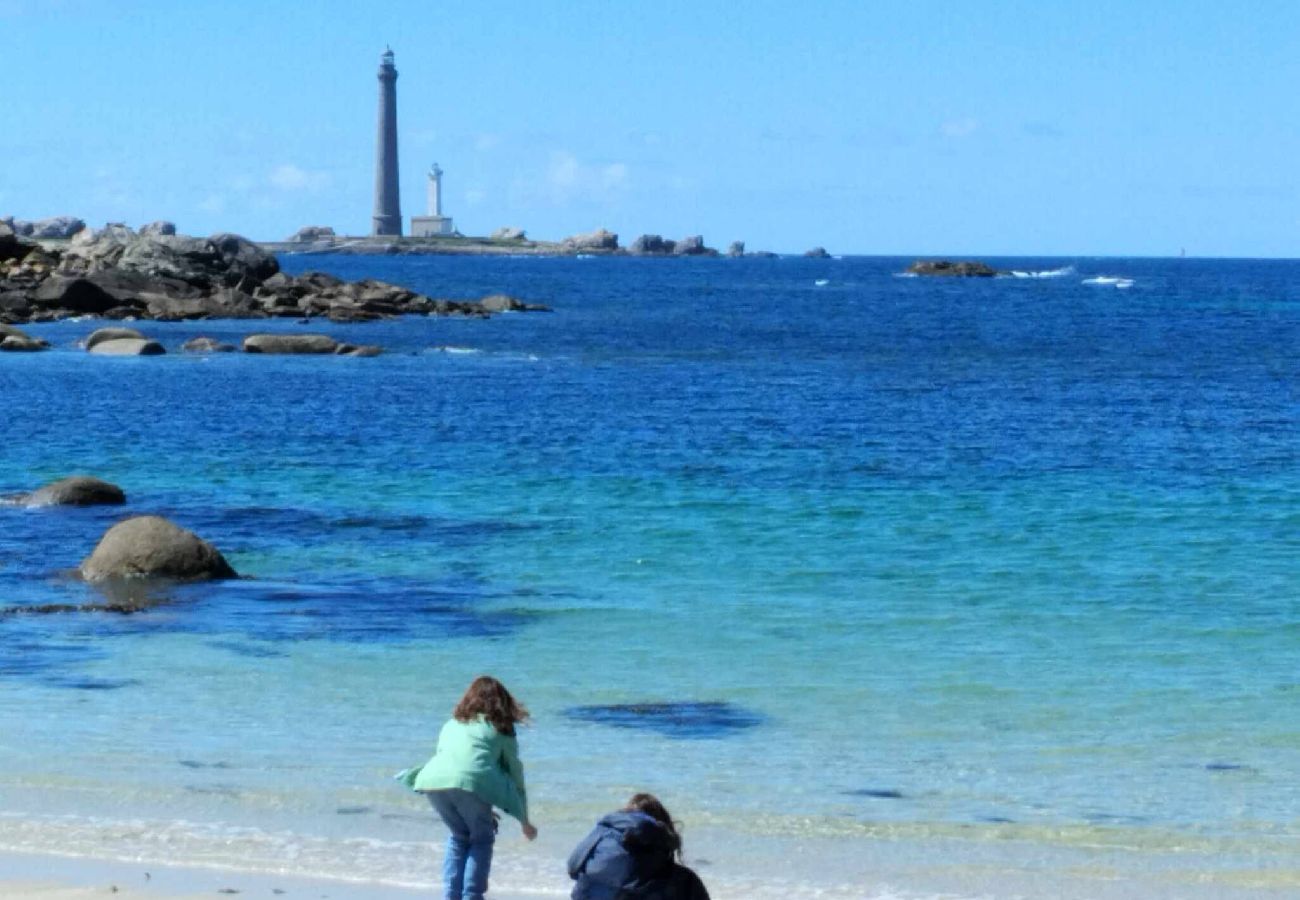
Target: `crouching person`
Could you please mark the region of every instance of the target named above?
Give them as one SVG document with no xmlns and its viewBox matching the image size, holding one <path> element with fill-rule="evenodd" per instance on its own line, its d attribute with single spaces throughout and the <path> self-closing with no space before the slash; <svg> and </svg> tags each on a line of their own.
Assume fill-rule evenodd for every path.
<svg viewBox="0 0 1300 900">
<path fill-rule="evenodd" d="M 568 873 L 576 882 L 571 897 L 578 900 L 709 900 L 709 894 L 695 872 L 680 863 L 682 842 L 675 824 L 663 804 L 653 795 L 640 793 L 633 796 L 623 809 L 603 817 L 592 832 L 576 847 L 568 861 Z"/>
</svg>

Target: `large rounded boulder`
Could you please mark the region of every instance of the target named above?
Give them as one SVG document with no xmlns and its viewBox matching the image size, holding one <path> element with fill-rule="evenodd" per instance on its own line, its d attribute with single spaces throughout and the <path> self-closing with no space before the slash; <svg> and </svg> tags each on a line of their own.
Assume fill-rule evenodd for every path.
<svg viewBox="0 0 1300 900">
<path fill-rule="evenodd" d="M 190 581 L 234 578 L 238 575 L 216 548 L 193 533 L 159 516 L 138 516 L 118 522 L 106 532 L 90 556 L 81 563 L 80 571 L 87 580 L 94 581 L 117 577 L 151 577 Z"/>
<path fill-rule="evenodd" d="M 64 505 L 69 506 L 116 505 L 126 503 L 126 496 L 121 488 L 108 482 L 88 476 L 71 476 L 51 483 L 40 488 L 28 495 L 23 501 L 24 505 L 31 507 Z"/>
<path fill-rule="evenodd" d="M 248 353 L 279 354 L 334 354 L 339 346 L 337 341 L 323 334 L 280 334 L 260 333 L 247 336 L 243 342 L 243 350 Z"/>
<path fill-rule="evenodd" d="M 89 353 L 99 355 L 126 356 L 153 356 L 165 354 L 165 349 L 159 342 L 150 339 L 128 338 L 113 338 L 101 341 L 87 348 Z"/>
<path fill-rule="evenodd" d="M 85 340 L 84 344 L 87 350 L 93 349 L 96 345 L 110 340 L 131 339 L 144 340 L 145 336 L 140 332 L 134 329 L 123 327 L 105 327 L 93 331 Z"/>
</svg>

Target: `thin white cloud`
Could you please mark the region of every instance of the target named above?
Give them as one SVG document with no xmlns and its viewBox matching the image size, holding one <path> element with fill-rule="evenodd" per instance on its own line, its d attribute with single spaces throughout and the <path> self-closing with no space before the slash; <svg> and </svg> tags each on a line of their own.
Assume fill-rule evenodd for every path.
<svg viewBox="0 0 1300 900">
<path fill-rule="evenodd" d="M 323 172 L 306 170 L 294 164 L 282 164 L 274 169 L 268 177 L 268 183 L 275 189 L 286 192 L 312 192 L 320 190 L 328 186 L 330 181 L 329 175 Z"/>
<path fill-rule="evenodd" d="M 954 139 L 962 139 L 970 136 L 978 130 L 980 123 L 975 118 L 965 118 L 947 121 L 940 126 L 940 132 L 944 137 Z"/>
<path fill-rule="evenodd" d="M 209 213 L 219 214 L 225 212 L 227 205 L 226 199 L 223 195 L 217 194 L 210 194 L 197 204 L 197 208 L 201 211 Z"/>
<path fill-rule="evenodd" d="M 475 151 L 484 152 L 492 150 L 501 144 L 502 139 L 499 134 L 491 133 L 481 133 L 475 137 L 474 144 Z"/>
<path fill-rule="evenodd" d="M 545 183 L 554 202 L 563 203 L 576 199 L 599 201 L 608 201 L 628 187 L 630 180 L 630 170 L 626 163 L 585 164 L 569 151 L 557 151 L 552 153 L 545 177 Z"/>
</svg>

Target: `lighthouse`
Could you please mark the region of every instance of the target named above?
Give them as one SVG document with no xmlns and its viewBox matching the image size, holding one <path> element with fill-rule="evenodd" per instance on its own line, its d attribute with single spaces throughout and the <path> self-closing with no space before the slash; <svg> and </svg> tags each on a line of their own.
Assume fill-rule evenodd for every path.
<svg viewBox="0 0 1300 900">
<path fill-rule="evenodd" d="M 378 74 L 379 88 L 376 167 L 375 174 L 375 197 L 371 232 L 373 236 L 402 236 L 402 218 L 400 209 L 397 140 L 396 87 L 397 73 L 393 53 L 390 48 L 382 54 Z"/>
<path fill-rule="evenodd" d="M 443 171 L 435 161 L 428 172 L 427 191 L 427 216 L 413 216 L 411 222 L 411 236 L 416 237 L 429 237 L 456 234 L 452 219 L 442 215 L 441 192 L 441 182 Z"/>
</svg>

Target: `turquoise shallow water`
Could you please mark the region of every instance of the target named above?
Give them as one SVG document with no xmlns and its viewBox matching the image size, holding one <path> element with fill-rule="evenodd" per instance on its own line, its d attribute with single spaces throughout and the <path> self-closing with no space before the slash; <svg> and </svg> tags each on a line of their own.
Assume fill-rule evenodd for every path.
<svg viewBox="0 0 1300 900">
<path fill-rule="evenodd" d="M 380 359 L 203 358 L 97 359 L 74 349 L 92 323 L 37 326 L 56 351 L 0 361 L 6 412 L 0 493 L 80 470 L 123 484 L 133 512 L 162 512 L 216 542 L 249 580 L 176 589 L 148 614 L 0 617 L 0 846 L 243 864 L 425 883 L 435 872 L 428 815 L 386 781 L 390 772 L 420 759 L 466 680 L 481 669 L 500 673 L 537 714 L 523 744 L 544 841 L 501 851 L 504 884 L 554 884 L 556 862 L 596 815 L 639 787 L 664 795 L 724 896 L 789 895 L 788 877 L 833 896 L 865 896 L 886 879 L 902 893 L 1035 894 L 1016 880 L 1037 867 L 1070 877 L 1159 879 L 1186 870 L 1221 888 L 1294 888 L 1300 760 L 1300 570 L 1297 566 L 1299 263 L 1099 260 L 1011 262 L 1054 277 L 947 283 L 897 277 L 900 260 L 666 261 L 287 257 L 285 267 L 382 278 L 448 297 L 504 290 L 553 305 L 556 312 L 473 321 L 415 320 L 325 329 L 392 350 Z M 122 510 L 0 510 L 0 590 L 5 608 L 95 599 L 67 573 Z M 575 707 L 647 702 L 728 704 L 738 724 L 692 735 L 618 726 L 571 715 Z M 261 324 L 222 322 L 146 326 L 172 348 L 197 333 L 236 337 Z M 1132 278 L 1131 288 L 1088 282 L 1100 275 Z"/>
</svg>

